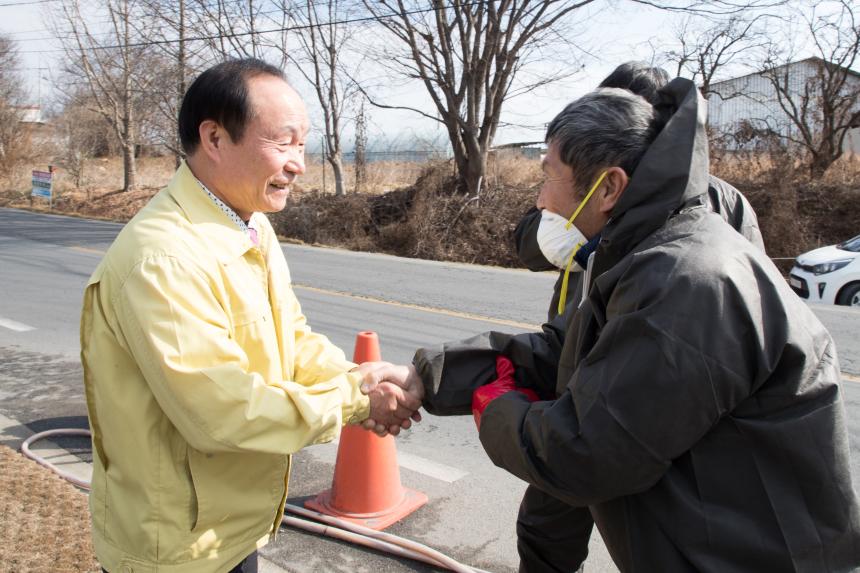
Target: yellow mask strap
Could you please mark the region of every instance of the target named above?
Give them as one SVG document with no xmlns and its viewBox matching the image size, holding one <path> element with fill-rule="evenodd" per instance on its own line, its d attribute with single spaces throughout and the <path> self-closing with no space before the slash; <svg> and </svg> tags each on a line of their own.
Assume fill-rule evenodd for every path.
<svg viewBox="0 0 860 573">
<path fill-rule="evenodd" d="M 571 253 L 570 255 L 564 272 L 557 310 L 559 315 L 563 315 L 566 305 L 566 300 L 570 270 L 574 259 L 575 254 L 584 243 L 579 243 Z"/>
<path fill-rule="evenodd" d="M 607 173 L 605 170 L 599 177 L 586 195 L 584 199 L 577 208 L 573 214 L 567 222 L 565 228 L 569 229 L 573 222 L 580 213 L 591 197 L 596 190 L 606 177 Z"/>
<path fill-rule="evenodd" d="M 563 314 L 566 306 L 566 299 L 568 288 L 570 270 L 574 261 L 574 257 L 578 250 L 582 247 L 583 243 L 579 243 L 573 250 L 570 255 L 564 272 L 557 310 L 559 315 Z M 593 194 L 603 181 L 608 173 L 605 170 L 599 177 L 586 195 L 584 199 L 567 222 L 565 228 L 569 230 L 573 222 L 580 213 Z"/>
</svg>

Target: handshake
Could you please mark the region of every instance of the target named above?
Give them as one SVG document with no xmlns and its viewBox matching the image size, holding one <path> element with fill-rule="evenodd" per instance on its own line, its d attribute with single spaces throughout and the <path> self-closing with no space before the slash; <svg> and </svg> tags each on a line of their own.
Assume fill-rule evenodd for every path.
<svg viewBox="0 0 860 573">
<path fill-rule="evenodd" d="M 366 362 L 357 367 L 357 371 L 363 375 L 361 390 L 370 399 L 370 416 L 362 422 L 362 426 L 382 437 L 391 434 L 397 436 L 401 429 L 409 429 L 413 421 L 418 422 L 422 419 L 418 410 L 421 406 L 424 395 L 424 387 L 413 366 L 397 365 L 386 362 Z"/>
<path fill-rule="evenodd" d="M 365 428 L 383 437 L 389 434 L 397 436 L 402 429 L 409 429 L 413 421 L 418 422 L 422 419 L 418 411 L 424 398 L 424 385 L 413 366 L 396 365 L 386 362 L 368 362 L 359 366 L 357 370 L 363 375 L 364 380 L 360 390 L 370 398 L 370 416 L 361 424 Z M 489 403 L 503 395 L 514 392 L 532 403 L 541 399 L 533 389 L 518 386 L 514 376 L 515 368 L 510 359 L 499 354 L 496 358 L 496 378 L 491 382 L 479 387 L 472 394 L 472 410 L 476 425 L 480 429 L 482 415 Z"/>
</svg>

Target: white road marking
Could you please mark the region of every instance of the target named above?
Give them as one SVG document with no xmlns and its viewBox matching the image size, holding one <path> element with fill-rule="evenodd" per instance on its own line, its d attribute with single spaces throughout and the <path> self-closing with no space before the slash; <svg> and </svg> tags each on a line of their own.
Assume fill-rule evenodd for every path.
<svg viewBox="0 0 860 573">
<path fill-rule="evenodd" d="M 434 478 L 448 483 L 452 483 L 468 475 L 468 472 L 424 458 L 402 452 L 398 452 L 398 458 L 399 466 Z"/>
<path fill-rule="evenodd" d="M 13 320 L 2 317 L 0 317 L 0 326 L 17 332 L 25 332 L 29 331 L 36 330 L 36 328 Z"/>
</svg>

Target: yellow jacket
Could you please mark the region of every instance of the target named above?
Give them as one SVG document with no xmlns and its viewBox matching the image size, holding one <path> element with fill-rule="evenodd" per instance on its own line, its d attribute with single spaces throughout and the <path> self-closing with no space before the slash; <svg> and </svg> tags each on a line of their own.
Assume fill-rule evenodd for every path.
<svg viewBox="0 0 860 573">
<path fill-rule="evenodd" d="M 209 573 L 228 570 L 277 532 L 286 498 L 291 454 L 308 445 L 332 441 L 344 423 L 355 423 L 368 417 L 369 401 L 358 389 L 361 379 L 339 349 L 308 327 L 291 286 L 287 264 L 272 228 L 263 214 L 254 214 L 260 245 L 255 246 L 204 193 L 184 163 L 167 186 L 124 228 L 92 276 L 85 291 L 81 327 L 81 352 L 94 452 L 91 506 L 95 552 L 107 571 Z"/>
</svg>

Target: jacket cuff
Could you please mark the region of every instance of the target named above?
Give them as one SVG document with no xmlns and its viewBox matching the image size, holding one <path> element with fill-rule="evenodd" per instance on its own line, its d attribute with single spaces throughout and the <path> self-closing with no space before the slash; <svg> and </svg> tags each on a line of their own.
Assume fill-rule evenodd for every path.
<svg viewBox="0 0 860 573">
<path fill-rule="evenodd" d="M 364 377 L 358 371 L 351 371 L 344 374 L 346 380 L 342 386 L 344 397 L 342 409 L 342 419 L 344 425 L 352 425 L 361 423 L 369 417 L 370 413 L 370 401 L 368 397 L 361 392 L 360 387 Z"/>
</svg>

